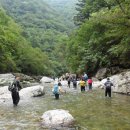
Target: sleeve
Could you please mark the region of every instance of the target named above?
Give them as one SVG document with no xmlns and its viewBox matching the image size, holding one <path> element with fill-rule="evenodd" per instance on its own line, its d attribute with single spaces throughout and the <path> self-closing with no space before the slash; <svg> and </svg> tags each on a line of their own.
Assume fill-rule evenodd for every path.
<svg viewBox="0 0 130 130">
<path fill-rule="evenodd" d="M 17 80 L 17 85 L 19 89 L 22 89 L 22 87 L 19 80 L 18 82 Z"/>
</svg>

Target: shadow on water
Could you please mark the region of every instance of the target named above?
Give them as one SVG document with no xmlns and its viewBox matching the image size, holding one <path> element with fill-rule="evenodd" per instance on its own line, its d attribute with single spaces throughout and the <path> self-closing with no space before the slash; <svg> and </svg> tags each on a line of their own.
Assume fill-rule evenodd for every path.
<svg viewBox="0 0 130 130">
<path fill-rule="evenodd" d="M 48 110 L 57 109 L 62 109 L 69 110 L 70 114 L 74 115 L 73 116 L 76 120 L 75 125 L 75 129 L 73 128 L 67 128 L 64 130 L 130 130 L 130 97 L 123 95 L 119 95 L 114 93 L 111 98 L 105 98 L 104 95 L 104 91 L 102 90 L 93 90 L 92 92 L 78 93 L 80 92 L 71 93 L 67 93 L 63 95 L 60 95 L 60 99 L 59 100 L 55 100 L 49 87 L 47 88 L 46 89 L 46 95 L 42 97 L 35 98 L 31 98 L 31 99 L 26 101 L 22 99 L 21 99 L 19 104 L 17 107 L 13 107 L 12 102 L 11 100 L 0 105 L 0 130 L 46 130 L 48 129 L 42 127 L 41 124 L 41 117 L 44 112 Z"/>
</svg>

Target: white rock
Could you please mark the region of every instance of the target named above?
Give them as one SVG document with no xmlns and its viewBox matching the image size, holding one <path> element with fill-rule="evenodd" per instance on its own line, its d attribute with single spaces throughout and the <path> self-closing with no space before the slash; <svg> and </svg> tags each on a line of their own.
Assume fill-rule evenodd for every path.
<svg viewBox="0 0 130 130">
<path fill-rule="evenodd" d="M 39 81 L 44 84 L 45 83 L 49 83 L 54 82 L 54 80 L 48 77 L 44 77 L 46 76 L 42 77 L 43 78 Z"/>
<path fill-rule="evenodd" d="M 41 96 L 45 94 L 44 89 L 45 88 L 41 85 L 37 85 L 37 86 L 28 87 L 21 90 L 20 92 L 20 96 L 23 98 L 27 98 L 28 96 L 28 98 L 32 97 L 36 97 Z"/>
<path fill-rule="evenodd" d="M 103 88 L 104 84 L 103 86 L 102 82 L 98 81 L 94 81 L 92 85 L 93 88 Z"/>
<path fill-rule="evenodd" d="M 36 85 L 38 86 L 35 86 L 24 88 L 20 91 L 19 90 L 20 98 L 24 100 L 25 100 L 29 98 L 34 97 L 41 96 L 45 94 L 44 89 L 44 87 L 40 85 Z M 8 89 L 8 86 L 3 86 L 5 87 L 1 87 L 0 90 L 0 102 L 6 101 L 11 99 L 12 97 L 11 98 L 11 93 Z"/>
<path fill-rule="evenodd" d="M 65 110 L 59 109 L 57 110 L 52 110 L 45 112 L 42 116 L 42 120 L 43 118 L 42 123 L 43 125 L 47 127 L 67 127 L 73 124 L 74 123 L 74 119 L 70 113 L 69 115 L 69 112 Z"/>
</svg>

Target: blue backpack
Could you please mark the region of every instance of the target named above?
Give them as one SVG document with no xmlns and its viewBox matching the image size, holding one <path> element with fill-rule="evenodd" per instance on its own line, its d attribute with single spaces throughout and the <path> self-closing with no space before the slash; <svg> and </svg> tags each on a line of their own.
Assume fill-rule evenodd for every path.
<svg viewBox="0 0 130 130">
<path fill-rule="evenodd" d="M 59 90 L 58 85 L 54 85 L 53 92 L 53 94 L 59 94 Z"/>
</svg>

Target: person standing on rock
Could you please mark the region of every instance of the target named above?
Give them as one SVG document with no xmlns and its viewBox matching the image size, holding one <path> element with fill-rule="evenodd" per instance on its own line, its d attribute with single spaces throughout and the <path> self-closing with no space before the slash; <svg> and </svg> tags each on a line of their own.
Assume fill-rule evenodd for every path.
<svg viewBox="0 0 130 130">
<path fill-rule="evenodd" d="M 22 88 L 22 87 L 20 83 L 20 77 L 16 77 L 12 84 L 13 87 L 12 88 L 11 93 L 14 106 L 18 106 L 16 105 L 18 104 L 20 99 L 19 92 Z"/>
<path fill-rule="evenodd" d="M 111 96 L 111 88 L 113 85 L 113 84 L 108 77 L 107 80 L 104 85 L 105 85 L 105 94 L 106 98 L 108 94 L 110 98 Z"/>
</svg>

